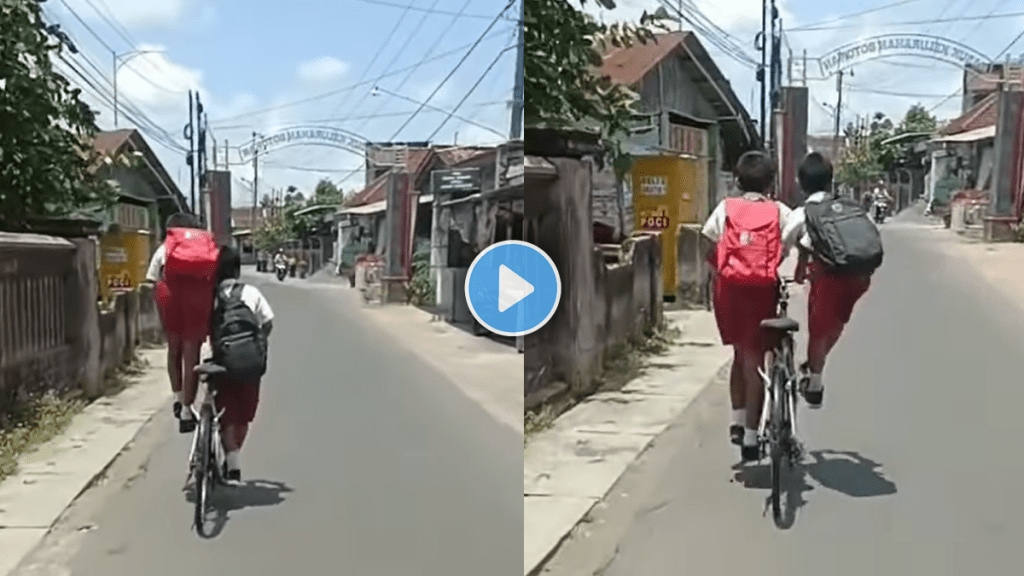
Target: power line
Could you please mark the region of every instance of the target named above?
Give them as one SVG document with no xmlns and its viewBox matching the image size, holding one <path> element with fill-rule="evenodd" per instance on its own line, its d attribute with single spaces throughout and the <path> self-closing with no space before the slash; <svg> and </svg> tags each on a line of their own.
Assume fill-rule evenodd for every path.
<svg viewBox="0 0 1024 576">
<path fill-rule="evenodd" d="M 518 43 L 501 50 L 488 66 L 453 109 L 449 111 L 445 118 L 437 128 L 428 136 L 427 141 L 431 141 L 452 118 L 485 78 L 489 75 L 494 66 L 499 62 L 506 53 L 515 48 L 518 48 Z M 501 135 L 502 133 L 495 131 L 495 133 Z"/>
<path fill-rule="evenodd" d="M 304 120 L 303 123 L 308 124 L 327 124 L 347 120 L 369 120 L 385 118 L 404 117 L 413 113 L 414 109 L 401 111 L 373 113 L 358 115 L 339 117 L 332 117 L 308 120 Z M 494 101 L 476 103 L 469 106 L 471 108 L 479 108 L 494 107 L 499 105 L 506 106 L 509 104 L 510 100 L 498 100 Z M 238 124 L 234 125 L 221 125 L 218 129 L 227 130 L 250 129 L 253 124 Z M 430 110 L 424 110 L 425 114 L 431 112 Z"/>
<path fill-rule="evenodd" d="M 810 28 L 834 23 L 859 17 L 865 15 L 882 11 L 907 4 L 922 1 L 920 0 L 899 0 L 899 1 L 856 12 L 846 14 L 830 18 L 800 27 L 788 29 L 791 31 L 804 29 L 805 27 Z"/>
<path fill-rule="evenodd" d="M 498 15 L 492 20 L 484 31 L 471 46 L 451 71 L 442 80 L 415 112 L 401 125 L 389 139 L 390 141 L 394 141 L 397 137 L 418 115 L 427 105 L 432 98 L 436 95 L 466 61 L 476 48 L 484 39 L 505 13 L 514 5 L 516 0 L 510 0 Z"/>
<path fill-rule="evenodd" d="M 461 18 L 482 19 L 488 20 L 492 18 L 491 15 L 458 13 L 452 11 L 420 8 L 410 8 L 414 11 L 425 12 L 432 14 L 445 15 L 453 16 L 457 15 Z M 365 3 L 406 9 L 405 5 L 395 3 L 382 0 L 358 0 Z M 502 19 L 518 22 L 518 18 L 505 17 L 503 14 Z"/>
<path fill-rule="evenodd" d="M 414 30 L 407 36 L 405 41 L 385 68 L 385 73 L 389 72 L 396 63 L 398 59 L 414 38 L 431 15 L 430 13 L 424 13 Z M 440 43 L 454 24 L 460 18 L 457 16 L 453 16 L 449 25 L 437 38 L 434 43 L 425 54 L 425 57 L 429 57 L 438 44 Z M 363 129 L 368 121 L 368 119 L 364 119 L 362 123 L 353 130 L 357 133 Z M 395 89 L 397 91 L 401 89 L 405 81 L 413 75 L 411 71 Z M 382 100 L 373 112 L 379 112 L 386 103 Z M 369 94 L 366 92 L 360 102 L 356 107 L 362 106 Z M 460 11 L 463 12 L 468 6 L 471 0 L 467 0 Z M 439 2 L 439 0 L 434 0 L 431 8 L 435 7 Z"/>
<path fill-rule="evenodd" d="M 881 89 L 865 88 L 852 86 L 845 89 L 850 92 L 852 92 L 900 97 L 915 98 L 945 98 L 949 96 L 944 94 L 926 93 L 916 93 L 893 91 L 889 91 Z"/>
<path fill-rule="evenodd" d="M 412 70 L 417 69 L 430 62 L 441 60 L 460 52 L 475 43 L 467 43 L 424 60 L 412 65 L 397 69 L 386 75 L 373 79 L 355 83 L 350 85 L 311 96 L 272 106 L 230 116 L 219 119 L 214 125 L 222 124 L 231 120 L 269 113 L 325 99 L 342 93 L 349 92 L 363 86 L 373 85 L 383 78 L 397 75 Z M 487 35 L 484 39 L 490 39 L 499 36 L 499 31 Z"/>
<path fill-rule="evenodd" d="M 988 20 L 1011 18 L 1016 18 L 1024 16 L 1024 11 L 1008 12 L 978 16 L 962 16 L 954 18 L 936 18 L 923 20 L 909 21 L 901 21 L 885 23 L 880 23 L 879 26 L 891 27 L 900 26 L 923 25 L 953 22 Z M 824 26 L 793 28 L 789 29 L 789 32 L 803 32 L 842 29 L 849 27 L 844 25 Z"/>
</svg>

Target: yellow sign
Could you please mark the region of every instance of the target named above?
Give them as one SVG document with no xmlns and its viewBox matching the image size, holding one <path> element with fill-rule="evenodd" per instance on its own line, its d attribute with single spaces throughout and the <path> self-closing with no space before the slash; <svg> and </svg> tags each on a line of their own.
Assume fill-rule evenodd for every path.
<svg viewBox="0 0 1024 576">
<path fill-rule="evenodd" d="M 670 225 L 670 219 L 668 215 L 668 211 L 666 207 L 661 207 L 654 211 L 643 212 L 638 215 L 638 228 L 647 231 L 654 231 L 661 232 L 668 229 Z"/>
<path fill-rule="evenodd" d="M 671 295 L 677 294 L 677 244 L 681 225 L 697 223 L 705 217 L 708 210 L 708 196 L 707 161 L 701 158 L 673 156 L 636 157 L 632 167 L 633 189 L 641 192 L 634 196 L 635 229 L 639 231 L 660 232 L 662 239 L 662 270 L 664 294 Z"/>
<path fill-rule="evenodd" d="M 144 280 L 150 256 L 149 243 L 149 234 L 145 232 L 123 232 L 103 235 L 100 241 L 100 285 L 101 295 L 106 299 L 112 298 L 115 293 L 129 291 L 138 287 Z"/>
</svg>

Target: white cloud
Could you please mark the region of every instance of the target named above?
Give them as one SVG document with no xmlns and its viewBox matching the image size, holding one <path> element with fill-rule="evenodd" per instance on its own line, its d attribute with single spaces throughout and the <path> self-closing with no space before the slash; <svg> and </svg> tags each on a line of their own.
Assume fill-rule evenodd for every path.
<svg viewBox="0 0 1024 576">
<path fill-rule="evenodd" d="M 302 81 L 312 83 L 323 83 L 337 80 L 344 76 L 350 68 L 349 64 L 331 56 L 325 56 L 302 62 L 297 66 L 297 75 Z"/>
</svg>

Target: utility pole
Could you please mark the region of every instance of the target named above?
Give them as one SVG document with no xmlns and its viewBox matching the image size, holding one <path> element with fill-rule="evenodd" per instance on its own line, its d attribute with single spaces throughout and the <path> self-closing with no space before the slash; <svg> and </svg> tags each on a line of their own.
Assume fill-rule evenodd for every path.
<svg viewBox="0 0 1024 576">
<path fill-rule="evenodd" d="M 780 103 L 780 92 L 782 80 L 781 51 L 781 40 L 780 36 L 781 28 L 778 24 L 778 11 L 775 0 L 770 0 L 770 17 L 771 49 L 769 94 L 770 112 L 770 131 L 769 136 L 770 148 L 775 154 L 779 148 L 776 125 L 776 113 L 779 109 Z"/>
<path fill-rule="evenodd" d="M 517 58 L 515 70 L 513 100 L 510 135 L 510 140 L 513 140 L 522 138 L 522 127 L 524 108 L 524 54 L 525 42 L 524 33 L 525 11 L 525 0 L 521 0 L 521 20 L 518 32 L 518 39 Z"/>
<path fill-rule="evenodd" d="M 207 223 L 206 203 L 207 187 L 207 167 L 206 138 L 207 130 L 204 109 L 198 91 L 195 96 L 196 108 L 196 121 L 198 125 L 198 136 L 197 149 L 199 192 L 199 214 L 201 224 L 205 227 Z"/>
<path fill-rule="evenodd" d="M 253 150 L 253 158 L 252 162 L 253 174 L 252 199 L 250 234 L 254 233 L 256 229 L 256 224 L 258 200 L 258 159 L 257 134 L 254 130 L 252 134 Z"/>
<path fill-rule="evenodd" d="M 766 104 L 766 83 L 767 53 L 767 16 L 768 0 L 762 0 L 762 23 L 760 37 L 761 64 L 757 72 L 757 79 L 760 84 L 760 122 L 761 142 L 763 147 L 767 141 Z"/>
<path fill-rule="evenodd" d="M 186 162 L 190 169 L 190 200 L 192 214 L 196 213 L 195 181 L 196 175 L 196 171 L 194 153 L 195 148 L 194 119 L 194 112 L 193 93 L 190 89 L 188 93 L 189 101 L 189 121 L 186 125 L 183 132 L 184 137 L 189 143 L 189 148 L 186 158 Z"/>
<path fill-rule="evenodd" d="M 837 102 L 835 114 L 834 136 L 832 150 L 833 161 L 837 161 L 841 121 L 842 96 L 844 71 L 840 69 L 837 75 Z"/>
<path fill-rule="evenodd" d="M 807 50 L 804 48 L 802 56 L 802 86 L 807 86 L 807 60 L 808 62 L 807 54 Z"/>
</svg>

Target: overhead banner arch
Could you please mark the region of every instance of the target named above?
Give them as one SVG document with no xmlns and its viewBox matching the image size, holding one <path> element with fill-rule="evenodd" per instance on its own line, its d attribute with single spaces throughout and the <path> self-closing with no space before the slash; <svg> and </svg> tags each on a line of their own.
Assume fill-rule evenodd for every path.
<svg viewBox="0 0 1024 576">
<path fill-rule="evenodd" d="M 816 59 L 820 72 L 824 78 L 832 77 L 840 70 L 852 65 L 876 59 L 899 56 L 909 56 L 922 57 L 945 62 L 964 68 L 979 65 L 986 65 L 992 62 L 990 57 L 960 42 L 946 38 L 923 34 L 886 34 L 861 39 L 835 49 Z"/>
<path fill-rule="evenodd" d="M 331 147 L 348 151 L 361 156 L 365 156 L 369 142 L 364 138 L 352 132 L 334 127 L 316 126 L 298 126 L 281 129 L 271 134 L 260 136 L 254 141 L 240 147 L 239 154 L 242 162 L 250 161 L 254 156 L 263 155 L 269 152 L 299 145 L 310 145 Z"/>
</svg>

